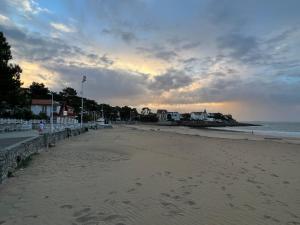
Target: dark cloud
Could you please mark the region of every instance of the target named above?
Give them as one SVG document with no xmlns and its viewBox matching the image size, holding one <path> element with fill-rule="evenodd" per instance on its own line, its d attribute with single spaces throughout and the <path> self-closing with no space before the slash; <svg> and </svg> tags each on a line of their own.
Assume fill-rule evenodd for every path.
<svg viewBox="0 0 300 225">
<path fill-rule="evenodd" d="M 260 52 L 258 48 L 258 42 L 256 38 L 252 36 L 246 36 L 239 34 L 229 34 L 231 35 L 224 36 L 217 39 L 218 45 L 219 48 L 223 50 L 229 50 L 229 55 L 234 58 L 237 59 L 243 59 L 248 58 L 252 56 L 252 54 L 256 54 Z"/>
<path fill-rule="evenodd" d="M 65 63 L 69 61 L 73 58 L 85 57 L 90 60 L 99 65 L 108 66 L 113 65 L 114 61 L 105 55 L 100 56 L 94 53 L 90 53 L 85 51 L 77 46 L 72 45 L 68 44 L 64 41 L 58 38 L 44 37 L 37 33 L 29 33 L 18 28 L 13 26 L 6 26 L 0 25 L 0 29 L 8 39 L 8 40 L 12 45 L 14 51 L 14 55 L 18 58 L 25 58 L 29 60 L 43 62 L 47 60 L 49 64 L 51 61 Z M 64 58 L 69 59 L 69 60 L 64 60 Z"/>
<path fill-rule="evenodd" d="M 155 45 L 151 47 L 137 47 L 136 49 L 139 54 L 142 54 L 146 56 L 147 57 L 157 58 L 166 61 L 170 61 L 176 59 L 177 55 L 178 56 L 176 52 L 165 48 L 165 47 Z"/>
<path fill-rule="evenodd" d="M 190 58 L 182 60 L 183 63 L 187 64 L 196 62 L 200 59 L 193 57 Z"/>
<path fill-rule="evenodd" d="M 199 45 L 200 47 L 201 42 L 199 41 L 195 41 L 197 42 L 191 42 L 183 44 L 181 47 L 182 50 L 187 50 L 197 48 Z"/>
<path fill-rule="evenodd" d="M 137 41 L 138 39 L 135 34 L 135 33 L 128 31 L 124 31 L 120 29 L 106 29 L 106 28 L 101 31 L 105 34 L 115 35 L 113 36 L 115 36 L 122 39 L 123 41 L 127 43 L 131 43 L 133 41 Z"/>
<path fill-rule="evenodd" d="M 218 77 L 215 77 L 211 82 L 206 84 L 202 87 L 190 92 L 178 92 L 174 91 L 171 98 L 162 98 L 162 103 L 177 104 L 191 104 L 196 103 L 219 102 L 242 102 L 247 104 L 258 103 L 268 105 L 275 105 L 285 107 L 289 107 L 289 105 L 299 105 L 300 99 L 300 93 L 296 91 L 300 89 L 300 81 L 299 79 L 291 84 L 283 81 L 279 79 L 270 81 L 258 80 L 244 80 L 237 76 L 226 78 L 222 76 Z"/>
<path fill-rule="evenodd" d="M 164 91 L 168 91 L 171 89 L 176 89 L 190 85 L 193 81 L 193 80 L 190 76 L 186 75 L 183 71 L 172 70 L 168 70 L 166 73 L 158 76 L 155 76 L 153 81 L 154 82 L 150 83 L 149 88 L 153 90 Z"/>
<path fill-rule="evenodd" d="M 70 86 L 79 88 L 80 81 L 83 75 L 87 75 L 87 81 L 88 89 L 86 92 L 87 95 L 94 98 L 98 100 L 112 100 L 118 98 L 137 98 L 141 96 L 145 95 L 147 82 L 148 77 L 143 74 L 132 73 L 127 71 L 119 70 L 113 70 L 105 68 L 81 66 L 75 65 L 50 65 L 45 67 L 60 74 L 61 74 L 61 84 L 67 84 Z"/>
</svg>

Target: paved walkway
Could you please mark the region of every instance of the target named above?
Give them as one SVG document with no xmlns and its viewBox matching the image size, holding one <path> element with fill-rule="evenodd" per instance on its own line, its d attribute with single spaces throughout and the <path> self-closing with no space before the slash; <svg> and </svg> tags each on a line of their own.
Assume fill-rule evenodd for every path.
<svg viewBox="0 0 300 225">
<path fill-rule="evenodd" d="M 38 136 L 38 132 L 35 130 L 32 130 L 28 131 L 11 132 L 1 133 L 0 134 L 0 150 L 1 150 L 7 147 L 15 144 L 22 141 L 27 139 L 31 137 Z"/>
</svg>

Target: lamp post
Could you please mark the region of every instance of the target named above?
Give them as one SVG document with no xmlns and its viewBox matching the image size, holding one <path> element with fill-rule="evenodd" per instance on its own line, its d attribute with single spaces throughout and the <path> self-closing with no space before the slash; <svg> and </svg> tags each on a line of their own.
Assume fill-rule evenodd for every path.
<svg viewBox="0 0 300 225">
<path fill-rule="evenodd" d="M 51 92 L 51 117 L 50 121 L 51 125 L 51 135 L 53 132 L 53 107 L 54 109 L 53 105 L 54 107 L 53 96 L 53 92 Z"/>
<path fill-rule="evenodd" d="M 83 126 L 83 83 L 86 82 L 86 76 L 84 75 L 82 79 L 81 86 L 81 129 Z"/>
</svg>

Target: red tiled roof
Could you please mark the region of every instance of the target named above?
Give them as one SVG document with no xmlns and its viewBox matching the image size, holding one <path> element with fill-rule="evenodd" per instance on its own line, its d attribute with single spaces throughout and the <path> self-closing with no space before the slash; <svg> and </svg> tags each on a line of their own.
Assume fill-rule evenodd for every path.
<svg viewBox="0 0 300 225">
<path fill-rule="evenodd" d="M 52 100 L 50 99 L 32 99 L 32 103 L 30 104 L 35 105 L 51 105 L 52 104 Z"/>
</svg>

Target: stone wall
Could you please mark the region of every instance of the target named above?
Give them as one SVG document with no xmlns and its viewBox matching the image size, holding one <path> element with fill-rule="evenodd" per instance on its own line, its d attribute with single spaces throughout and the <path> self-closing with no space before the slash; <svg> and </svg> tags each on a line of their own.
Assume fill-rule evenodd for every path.
<svg viewBox="0 0 300 225">
<path fill-rule="evenodd" d="M 0 151 L 0 183 L 1 183 L 26 161 L 30 156 L 46 149 L 60 140 L 81 134 L 81 133 L 85 132 L 85 129 L 66 129 L 63 131 L 56 132 L 52 134 L 47 133 L 39 136 L 30 138 L 24 141 L 8 147 Z"/>
</svg>

